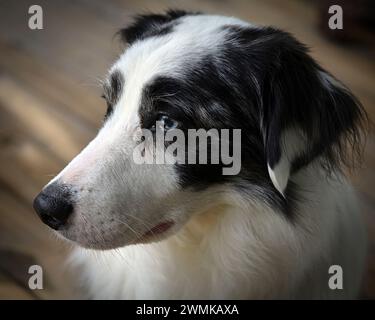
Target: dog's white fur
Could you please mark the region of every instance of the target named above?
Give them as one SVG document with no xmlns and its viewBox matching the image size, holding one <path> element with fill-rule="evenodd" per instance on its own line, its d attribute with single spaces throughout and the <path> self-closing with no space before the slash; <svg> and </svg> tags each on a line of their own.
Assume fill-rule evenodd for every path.
<svg viewBox="0 0 375 320">
<path fill-rule="evenodd" d="M 234 194 L 229 194 L 219 202 L 217 207 L 199 213 L 175 235 L 157 243 L 133 245 L 113 251 L 93 252 L 77 248 L 73 256 L 74 263 L 84 266 L 85 283 L 93 297 L 107 299 L 115 298 L 134 299 L 176 299 L 209 298 L 219 299 L 238 298 L 296 298 L 300 299 L 355 298 L 358 294 L 360 287 L 365 255 L 365 234 L 355 197 L 352 188 L 340 177 L 328 181 L 324 175 L 312 167 L 292 179 L 305 189 L 306 201 L 300 211 L 298 221 L 293 225 L 283 217 L 257 203 L 250 204 Z M 328 272 L 331 265 L 342 266 L 344 283 L 343 290 L 331 290 L 327 284 L 332 275 Z"/>
<path fill-rule="evenodd" d="M 218 48 L 222 35 L 217 32 L 217 26 L 228 24 L 248 25 L 237 19 L 212 16 L 186 16 L 173 33 L 136 42 L 120 58 L 113 68 L 122 72 L 125 77 L 125 87 L 112 115 L 94 140 L 56 179 L 67 184 L 85 188 L 77 197 L 77 205 L 70 229 L 61 234 L 87 247 L 112 249 L 104 251 L 76 248 L 71 261 L 82 268 L 83 282 L 93 298 L 106 298 L 187 299 L 194 298 L 353 298 L 358 294 L 364 261 L 365 245 L 363 226 L 353 190 L 342 176 L 334 173 L 328 178 L 319 165 L 319 159 L 289 178 L 289 166 L 283 163 L 281 173 L 269 172 L 274 184 L 282 193 L 289 179 L 299 186 L 303 200 L 296 210 L 298 214 L 292 222 L 282 214 L 261 202 L 249 199 L 225 186 L 215 186 L 201 192 L 177 191 L 177 181 L 173 170 L 160 166 L 141 169 L 129 161 L 132 142 L 131 138 L 139 128 L 138 112 L 143 85 L 156 75 L 172 75 L 179 77 L 186 69 L 186 52 L 190 52 L 188 59 Z M 155 224 L 168 218 L 175 220 L 175 226 L 158 242 L 131 245 L 134 236 L 129 226 L 139 235 L 147 231 L 139 220 Z M 331 265 L 339 265 L 343 268 L 344 290 L 331 290 L 327 284 L 331 276 L 328 272 Z M 123 212 L 124 216 L 118 216 L 115 221 L 107 222 L 105 228 L 100 226 L 97 213 L 109 220 L 113 211 Z M 251 186 L 256 194 L 256 186 Z"/>
</svg>

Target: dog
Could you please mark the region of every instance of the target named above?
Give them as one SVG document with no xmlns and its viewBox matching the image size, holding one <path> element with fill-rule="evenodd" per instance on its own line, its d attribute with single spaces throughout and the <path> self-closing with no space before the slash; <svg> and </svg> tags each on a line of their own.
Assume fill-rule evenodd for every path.
<svg viewBox="0 0 375 320">
<path fill-rule="evenodd" d="M 43 222 L 53 229 L 57 235 L 76 244 L 70 260 L 79 271 L 79 281 L 87 297 L 97 299 L 348 299 L 358 297 L 365 262 L 366 246 L 365 231 L 356 197 L 343 172 L 345 168 L 355 162 L 361 151 L 366 114 L 360 103 L 346 87 L 316 63 L 305 46 L 288 33 L 272 27 L 259 27 L 236 18 L 173 10 L 160 14 L 145 14 L 137 16 L 132 24 L 118 32 L 127 47 L 112 67 L 103 85 L 107 109 L 103 125 L 98 134 L 41 192 L 34 200 L 34 207 Z M 241 171 L 234 175 L 222 175 L 223 163 L 209 164 L 135 164 L 132 155 L 140 129 L 153 129 L 159 121 L 167 132 L 170 128 L 241 129 Z M 333 265 L 341 270 L 342 285 L 334 288 L 330 285 Z"/>
</svg>

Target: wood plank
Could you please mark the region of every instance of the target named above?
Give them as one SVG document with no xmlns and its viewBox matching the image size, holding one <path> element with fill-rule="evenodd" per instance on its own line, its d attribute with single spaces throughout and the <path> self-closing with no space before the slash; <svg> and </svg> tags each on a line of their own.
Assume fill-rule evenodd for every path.
<svg viewBox="0 0 375 320">
<path fill-rule="evenodd" d="M 35 96 L 51 101 L 50 108 L 57 108 L 54 104 L 58 104 L 60 109 L 73 117 L 70 117 L 75 120 L 80 119 L 83 125 L 94 131 L 101 123 L 105 110 L 105 102 L 100 98 L 101 90 L 98 83 L 98 87 L 92 86 L 92 88 L 87 87 L 69 78 L 62 73 L 49 67 L 41 61 L 15 48 L 0 41 L 0 69 L 4 75 L 5 72 L 10 76 L 15 77 L 30 88 Z"/>
<path fill-rule="evenodd" d="M 19 261 L 18 268 L 18 279 L 23 279 L 23 286 L 29 291 L 26 281 L 28 277 L 27 271 L 31 263 L 36 263 L 42 267 L 44 272 L 44 289 L 33 291 L 36 296 L 43 298 L 61 298 L 74 297 L 73 287 L 72 283 L 71 276 L 65 266 L 66 257 L 69 251 L 68 247 L 51 235 L 51 231 L 40 222 L 35 213 L 31 212 L 30 207 L 24 205 L 19 199 L 3 188 L 0 194 L 0 200 L 2 204 L 0 211 L 0 252 L 11 252 L 33 257 L 30 261 L 26 259 Z M 8 268 L 8 273 L 11 272 Z M 19 280 L 18 285 L 21 285 Z"/>
<path fill-rule="evenodd" d="M 26 90 L 18 85 L 14 80 L 2 76 L 0 79 L 0 105 L 2 109 L 16 117 L 18 122 L 26 129 L 33 134 L 34 138 L 48 147 L 52 152 L 65 161 L 71 160 L 89 140 L 89 136 L 86 131 L 79 127 L 75 127 L 65 119 L 53 113 L 49 107 L 39 100 Z M 25 112 L 25 106 L 27 106 L 27 112 Z"/>
</svg>

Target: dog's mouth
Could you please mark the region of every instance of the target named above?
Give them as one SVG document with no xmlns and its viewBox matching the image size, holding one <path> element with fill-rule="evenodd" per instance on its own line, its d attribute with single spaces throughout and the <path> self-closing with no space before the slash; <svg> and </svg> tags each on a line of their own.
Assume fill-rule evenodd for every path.
<svg viewBox="0 0 375 320">
<path fill-rule="evenodd" d="M 175 223 L 172 221 L 165 221 L 158 224 L 150 229 L 140 237 L 135 240 L 135 243 L 144 243 L 152 241 L 150 240 L 155 240 L 155 238 L 159 238 L 159 237 L 170 229 Z"/>
<path fill-rule="evenodd" d="M 175 225 L 174 221 L 169 220 L 161 222 L 145 232 L 139 237 L 125 244 L 120 241 L 115 243 L 107 241 L 104 242 L 100 241 L 95 241 L 79 238 L 77 238 L 76 234 L 69 234 L 69 231 L 63 229 L 56 232 L 56 235 L 66 240 L 71 241 L 79 245 L 84 248 L 88 249 L 103 250 L 109 250 L 126 246 L 124 245 L 144 244 L 148 244 L 154 242 L 160 241 L 165 238 L 165 234 Z"/>
</svg>

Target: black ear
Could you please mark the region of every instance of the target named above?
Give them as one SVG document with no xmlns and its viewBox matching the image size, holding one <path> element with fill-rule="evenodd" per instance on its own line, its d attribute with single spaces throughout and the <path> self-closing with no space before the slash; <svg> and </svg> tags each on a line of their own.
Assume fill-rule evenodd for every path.
<svg viewBox="0 0 375 320">
<path fill-rule="evenodd" d="M 160 35 L 168 33 L 172 29 L 174 21 L 183 16 L 196 13 L 189 13 L 185 11 L 181 10 L 169 10 L 164 14 L 144 14 L 138 15 L 134 18 L 134 22 L 129 26 L 120 30 L 119 33 L 123 41 L 129 44 L 131 44 L 137 40 L 140 40 L 148 37 Z"/>
<path fill-rule="evenodd" d="M 342 164 L 348 164 L 361 149 L 362 128 L 367 119 L 365 112 L 359 101 L 352 95 L 348 89 L 331 75 L 320 67 L 307 53 L 307 49 L 289 34 L 276 30 L 271 41 L 272 51 L 272 58 L 267 68 L 263 84 L 263 127 L 267 161 L 270 178 L 277 189 L 283 194 L 287 185 L 290 174 L 309 163 L 318 157 L 322 160 L 322 165 L 330 171 Z"/>
</svg>

